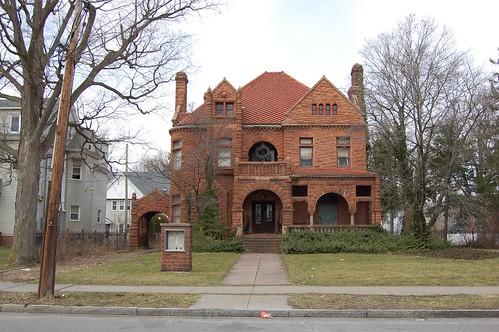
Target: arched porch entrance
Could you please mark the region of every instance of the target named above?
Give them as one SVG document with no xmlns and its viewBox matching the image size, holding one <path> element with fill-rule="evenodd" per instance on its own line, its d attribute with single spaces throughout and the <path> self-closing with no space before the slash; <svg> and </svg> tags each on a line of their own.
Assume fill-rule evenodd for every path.
<svg viewBox="0 0 499 332">
<path fill-rule="evenodd" d="M 280 233 L 282 228 L 282 211 L 283 205 L 281 199 L 274 192 L 267 190 L 257 190 L 250 193 L 243 202 L 244 230 L 246 234 L 251 233 Z"/>
<path fill-rule="evenodd" d="M 325 225 L 346 225 L 350 224 L 350 215 L 348 205 L 348 203 L 344 197 L 336 193 L 326 193 L 319 198 L 316 204 L 315 214 L 314 219 L 314 224 Z"/>
</svg>

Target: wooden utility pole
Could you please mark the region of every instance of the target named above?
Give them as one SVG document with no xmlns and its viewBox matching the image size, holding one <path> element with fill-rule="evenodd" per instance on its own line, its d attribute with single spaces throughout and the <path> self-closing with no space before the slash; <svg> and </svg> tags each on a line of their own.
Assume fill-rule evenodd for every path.
<svg viewBox="0 0 499 332">
<path fill-rule="evenodd" d="M 42 254 L 38 292 L 38 298 L 52 297 L 54 293 L 55 283 L 57 236 L 62 179 L 64 168 L 64 160 L 66 147 L 67 133 L 71 103 L 71 98 L 75 66 L 77 61 L 75 51 L 77 45 L 79 34 L 82 15 L 82 0 L 76 0 L 75 7 L 75 18 L 73 24 L 68 48 L 66 52 L 66 60 L 61 93 L 59 104 L 57 126 L 53 150 L 52 171 L 48 196 L 47 210 L 45 220 L 45 225 L 42 249 Z"/>
</svg>

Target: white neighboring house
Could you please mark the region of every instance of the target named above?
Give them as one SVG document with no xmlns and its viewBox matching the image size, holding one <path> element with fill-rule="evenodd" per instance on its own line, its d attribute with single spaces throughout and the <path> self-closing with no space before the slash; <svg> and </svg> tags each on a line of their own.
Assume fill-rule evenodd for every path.
<svg viewBox="0 0 499 332">
<path fill-rule="evenodd" d="M 131 222 L 131 202 L 132 194 L 135 193 L 138 199 L 156 190 L 169 193 L 170 185 L 169 179 L 164 176 L 149 172 L 129 172 L 127 176 L 123 173 L 119 173 L 115 176 L 110 178 L 107 186 L 106 209 L 106 222 L 111 224 L 110 232 L 122 233 L 124 229 L 128 229 Z M 125 225 L 125 197 L 128 197 L 128 207 L 126 213 L 126 228 Z M 125 177 L 128 181 L 128 195 L 125 195 L 126 187 Z"/>
<path fill-rule="evenodd" d="M 65 160 L 65 171 L 63 176 L 59 222 L 59 230 L 74 232 L 103 232 L 105 228 L 105 197 L 108 172 L 104 157 L 107 156 L 108 145 L 98 140 L 92 131 L 82 131 L 94 145 L 73 129 L 69 129 Z M 8 162 L 9 157 L 5 152 L 0 151 L 0 243 L 3 247 L 12 245 L 15 221 L 15 205 L 18 176 L 15 162 Z M 18 103 L 6 100 L 0 100 L 0 140 L 16 148 L 19 144 L 21 106 Z M 52 151 L 49 151 L 40 166 L 41 175 L 38 192 L 37 227 L 37 232 L 43 232 L 48 190 L 48 183 L 51 175 Z M 76 121 L 76 115 L 73 109 L 70 115 L 70 121 Z M 57 116 L 55 111 L 51 121 L 55 121 Z"/>
</svg>

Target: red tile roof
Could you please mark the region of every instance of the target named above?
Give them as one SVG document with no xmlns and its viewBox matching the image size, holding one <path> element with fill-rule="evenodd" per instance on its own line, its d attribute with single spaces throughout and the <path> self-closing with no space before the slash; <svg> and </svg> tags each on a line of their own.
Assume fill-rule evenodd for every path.
<svg viewBox="0 0 499 332">
<path fill-rule="evenodd" d="M 309 91 L 309 88 L 284 72 L 265 72 L 241 88 L 242 93 L 243 115 L 243 124 L 281 124 L 284 119 L 285 113 L 302 97 Z"/>
<path fill-rule="evenodd" d="M 265 72 L 248 83 L 241 88 L 242 95 L 243 115 L 243 124 L 247 125 L 262 124 L 280 124 L 283 122 L 285 113 L 301 98 L 311 89 L 287 74 L 282 72 Z M 206 106 L 204 103 L 192 113 L 183 114 L 179 117 L 177 125 L 191 124 L 195 122 L 196 114 L 201 114 L 206 112 Z"/>
</svg>

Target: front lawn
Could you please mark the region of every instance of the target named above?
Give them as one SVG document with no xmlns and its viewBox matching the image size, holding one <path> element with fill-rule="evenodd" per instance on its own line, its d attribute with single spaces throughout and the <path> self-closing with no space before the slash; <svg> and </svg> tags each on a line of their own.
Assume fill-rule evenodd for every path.
<svg viewBox="0 0 499 332">
<path fill-rule="evenodd" d="M 56 274 L 56 283 L 70 284 L 105 285 L 136 285 L 179 286 L 194 285 L 198 286 L 217 285 L 221 285 L 224 277 L 239 258 L 240 254 L 236 253 L 193 253 L 193 268 L 192 272 L 162 272 L 160 269 L 160 253 L 151 253 L 130 259 L 118 261 L 95 266 L 81 267 L 76 267 Z"/>
<path fill-rule="evenodd" d="M 304 254 L 300 255 L 283 255 L 285 267 L 292 283 L 300 285 L 347 286 L 499 286 L 499 258 L 492 259 L 474 260 L 432 258 L 421 255 L 373 254 Z"/>
</svg>

